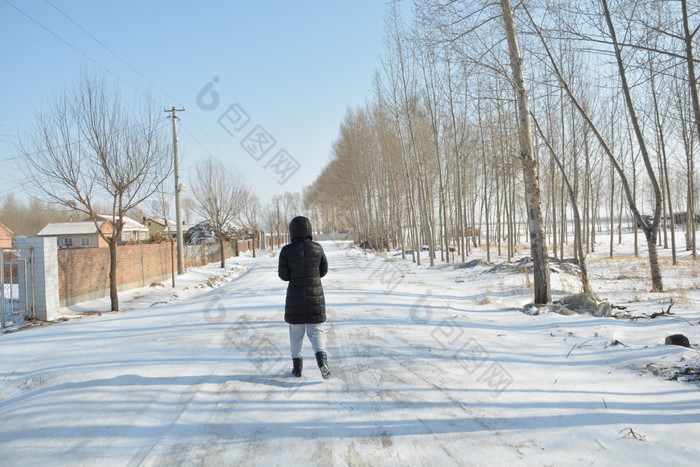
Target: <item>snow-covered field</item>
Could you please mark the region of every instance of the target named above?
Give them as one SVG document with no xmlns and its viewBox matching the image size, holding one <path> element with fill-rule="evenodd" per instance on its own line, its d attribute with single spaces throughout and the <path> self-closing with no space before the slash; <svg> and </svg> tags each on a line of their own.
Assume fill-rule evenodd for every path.
<svg viewBox="0 0 700 467">
<path fill-rule="evenodd" d="M 600 296 L 637 317 L 667 310 L 673 298 L 672 315 L 622 320 L 584 315 L 524 314 L 522 308 L 531 298 L 530 280 L 518 265 L 491 270 L 491 265 L 418 267 L 399 258 L 364 253 L 345 244 L 324 243 L 331 268 L 324 281 L 329 311 L 329 364 L 335 375 L 327 382 L 321 378 L 308 345 L 303 378 L 293 378 L 283 315 L 285 284 L 277 278 L 275 256 L 229 260 L 227 272 L 211 267 L 187 273 L 175 290 L 166 285 L 121 294 L 124 312 L 109 313 L 106 299 L 67 309 L 65 315 L 85 318 L 0 335 L 0 465 L 358 465 L 695 465 L 700 455 L 700 395 L 698 383 L 668 379 L 687 366 L 698 368 L 698 350 L 664 345 L 665 336 L 683 332 L 694 345 L 700 338 L 700 269 L 685 256 L 679 267 L 663 263 L 667 293 L 650 294 L 645 262 L 623 252 L 611 260 L 595 254 L 589 258 L 593 285 Z M 576 277 L 563 273 L 552 273 L 555 299 L 579 289 Z M 214 273 L 213 288 L 201 284 Z"/>
</svg>

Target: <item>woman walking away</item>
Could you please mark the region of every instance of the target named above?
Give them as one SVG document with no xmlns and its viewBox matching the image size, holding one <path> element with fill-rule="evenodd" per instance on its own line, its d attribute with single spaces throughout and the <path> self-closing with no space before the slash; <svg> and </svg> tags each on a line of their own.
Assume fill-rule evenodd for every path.
<svg viewBox="0 0 700 467">
<path fill-rule="evenodd" d="M 321 279 L 326 275 L 328 268 L 327 260 L 323 248 L 319 243 L 312 241 L 312 227 L 309 219 L 300 215 L 292 220 L 289 227 L 291 242 L 282 248 L 279 258 L 278 275 L 284 281 L 288 281 L 285 310 L 285 320 L 289 325 L 291 354 L 293 361 L 293 376 L 301 377 L 303 364 L 303 341 L 306 333 L 312 345 L 323 378 L 328 379 L 331 375 L 327 362 L 327 356 L 325 348 L 325 329 L 322 324 L 326 321 L 325 299 Z"/>
</svg>

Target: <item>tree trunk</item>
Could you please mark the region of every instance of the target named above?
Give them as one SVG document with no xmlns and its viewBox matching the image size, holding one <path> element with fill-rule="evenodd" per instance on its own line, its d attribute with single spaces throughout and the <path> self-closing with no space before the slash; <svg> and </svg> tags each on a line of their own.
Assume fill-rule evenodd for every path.
<svg viewBox="0 0 700 467">
<path fill-rule="evenodd" d="M 592 251 L 591 246 L 591 212 L 593 205 L 593 195 L 590 162 L 590 156 L 588 140 L 588 131 L 584 130 L 584 140 L 585 170 L 584 193 L 584 225 L 586 248 L 586 255 Z"/>
<path fill-rule="evenodd" d="M 683 23 L 685 48 L 686 50 L 686 60 L 688 71 L 688 83 L 690 90 L 694 119 L 699 139 L 700 137 L 700 98 L 698 94 L 697 80 L 695 70 L 695 66 L 693 54 L 693 40 L 697 30 L 691 34 L 690 31 L 688 17 L 687 4 L 686 0 L 681 0 L 682 19 Z"/>
<path fill-rule="evenodd" d="M 539 182 L 537 168 L 537 162 L 533 151 L 529 104 L 523 71 L 523 66 L 515 26 L 512 8 L 509 0 L 501 0 L 502 16 L 504 23 L 509 49 L 513 79 L 513 84 L 517 93 L 518 109 L 520 155 L 522 162 L 525 186 L 526 203 L 530 232 L 530 244 L 533 261 L 534 291 L 534 302 L 541 304 L 551 302 L 550 274 L 542 222 Z"/>
<path fill-rule="evenodd" d="M 117 237 L 115 236 L 108 242 L 110 261 L 109 279 L 110 289 L 110 293 L 111 311 L 119 311 L 118 285 L 117 280 L 117 273 L 118 269 L 117 260 Z"/>
<path fill-rule="evenodd" d="M 581 279 L 583 291 L 587 293 L 594 293 L 589 281 L 583 246 L 582 237 L 581 220 L 576 199 L 575 193 L 567 177 L 562 163 L 557 156 L 552 146 L 544 134 L 538 123 L 536 118 L 533 116 L 534 123 L 561 172 L 564 183 L 570 197 L 574 217 L 575 239 L 574 243 L 576 248 L 579 261 L 579 265 L 581 270 Z"/>
<path fill-rule="evenodd" d="M 540 31 L 536 32 L 550 61 L 553 69 L 561 84 L 564 88 L 572 102 L 593 132 L 601 147 L 607 155 L 620 178 L 628 201 L 629 206 L 633 213 L 636 222 L 640 224 L 647 239 L 651 237 L 656 241 L 656 232 L 658 229 L 658 222 L 653 225 L 648 225 L 642 217 L 638 209 L 623 169 L 612 152 L 608 143 L 593 122 L 587 112 L 582 106 L 563 77 L 559 68 L 545 40 Z M 651 247 L 649 260 L 652 279 L 652 291 L 661 291 L 663 287 L 658 262 L 658 258 L 656 258 L 656 247 L 654 245 L 652 254 Z M 616 55 L 621 71 L 624 71 L 615 39 L 613 39 L 616 45 Z M 653 172 L 649 174 L 652 182 L 656 180 Z M 645 162 L 648 171 L 650 166 Z M 627 83 L 623 74 L 623 82 Z M 605 7 L 607 8 L 607 3 L 603 2 Z M 629 98 L 629 93 L 627 92 L 626 98 Z M 657 201 L 657 207 L 661 206 Z M 630 91 L 627 87 L 626 91 Z M 658 183 L 656 187 L 658 191 Z"/>
<path fill-rule="evenodd" d="M 550 175 L 551 179 L 550 184 L 551 198 L 552 220 L 551 224 L 552 226 L 552 248 L 553 254 L 555 261 L 557 258 L 557 245 L 558 241 L 557 237 L 558 233 L 557 228 L 557 216 L 556 209 L 557 205 L 556 200 L 556 172 L 554 166 L 554 162 L 552 159 L 550 170 L 551 171 Z"/>
<path fill-rule="evenodd" d="M 639 257 L 639 237 L 638 233 L 639 233 L 638 223 L 634 219 L 633 215 L 634 233 L 634 253 L 635 257 Z M 634 163 L 632 167 L 633 187 L 633 198 L 637 200 L 637 186 L 636 167 Z"/>
<path fill-rule="evenodd" d="M 614 255 L 614 213 L 615 185 L 615 168 L 611 167 L 610 181 L 611 187 L 610 200 L 609 209 L 610 223 L 609 256 L 611 259 Z"/>
<path fill-rule="evenodd" d="M 220 266 L 222 269 L 225 268 L 225 253 L 224 238 L 221 236 L 218 237 L 219 242 L 220 252 Z"/>
<path fill-rule="evenodd" d="M 502 242 L 502 225 L 501 202 L 501 195 L 502 191 L 500 184 L 500 172 L 501 171 L 497 170 L 495 178 L 496 208 L 496 227 L 495 225 L 497 248 L 497 256 L 501 257 L 502 255 L 501 240 Z"/>
<path fill-rule="evenodd" d="M 700 98 L 698 94 L 698 90 L 693 53 L 693 40 L 697 30 L 691 35 L 688 18 L 687 4 L 686 0 L 681 0 L 681 5 L 685 47 L 686 51 L 686 60 L 688 71 L 688 80 L 692 102 L 693 113 L 696 128 L 700 142 Z M 689 217 L 693 220 L 688 225 L 690 226 L 692 241 L 692 254 L 693 258 L 697 257 L 695 233 L 696 232 L 694 202 L 694 181 L 693 154 L 688 152 L 689 164 L 689 196 L 690 202 L 688 207 Z"/>
<path fill-rule="evenodd" d="M 607 0 L 601 0 L 617 63 L 623 92 L 628 111 L 630 121 L 632 124 L 654 194 L 654 222 L 649 226 L 645 221 L 643 227 L 648 245 L 652 239 L 656 242 L 662 208 L 660 187 L 654 171 L 640 124 L 633 104 L 619 45 L 608 7 Z M 649 258 L 652 281 L 652 292 L 663 292 L 663 283 L 656 250 L 656 244 L 653 245 L 653 252 L 650 243 Z M 641 217 L 636 215 L 637 220 Z"/>
<path fill-rule="evenodd" d="M 253 258 L 256 258 L 256 240 L 260 239 L 259 238 L 256 231 L 254 229 L 253 233 L 252 244 Z"/>
<path fill-rule="evenodd" d="M 678 265 L 677 260 L 675 234 L 675 219 L 672 201 L 668 165 L 668 158 L 666 150 L 664 127 L 661 118 L 658 102 L 658 96 L 656 88 L 653 61 L 650 56 L 649 64 L 650 70 L 651 86 L 655 120 L 655 124 L 657 131 L 657 138 L 658 152 L 660 156 L 661 173 L 663 174 L 663 185 L 665 189 L 666 204 L 664 206 L 664 211 L 668 210 L 668 217 L 670 220 L 670 229 L 672 256 L 672 261 L 673 265 Z M 664 232 L 666 232 L 666 224 L 665 220 L 666 216 L 664 214 Z M 667 248 L 666 237 L 664 233 L 665 248 Z"/>
</svg>

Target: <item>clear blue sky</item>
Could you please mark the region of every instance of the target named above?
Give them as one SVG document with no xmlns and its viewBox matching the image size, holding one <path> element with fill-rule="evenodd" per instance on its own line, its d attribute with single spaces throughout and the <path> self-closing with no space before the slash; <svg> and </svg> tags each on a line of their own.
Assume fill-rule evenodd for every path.
<svg viewBox="0 0 700 467">
<path fill-rule="evenodd" d="M 371 93 L 372 75 L 380 65 L 386 4 L 385 0 L 211 1 L 134 1 L 0 0 L 0 54 L 3 64 L 0 80 L 0 197 L 11 191 L 21 192 L 22 176 L 15 167 L 18 138 L 31 130 L 34 112 L 78 78 L 83 70 L 106 74 L 125 94 L 148 93 L 163 107 L 182 106 L 180 133 L 183 174 L 185 180 L 198 160 L 211 153 L 238 168 L 263 199 L 287 191 L 298 191 L 312 182 L 325 164 L 347 107 L 363 104 Z M 262 145 L 247 140 L 259 162 L 240 145 L 252 130 L 255 138 L 260 137 L 259 125 L 276 141 L 267 154 L 261 154 Z M 211 93 L 198 94 L 209 82 L 218 96 L 218 106 Z M 218 122 L 221 116 L 227 116 L 227 130 Z M 289 155 L 301 167 L 295 173 Z M 237 113 L 227 112 L 232 104 L 238 104 Z M 116 57 L 89 35 L 101 42 L 124 61 Z M 15 10 L 8 1 L 34 20 Z"/>
</svg>

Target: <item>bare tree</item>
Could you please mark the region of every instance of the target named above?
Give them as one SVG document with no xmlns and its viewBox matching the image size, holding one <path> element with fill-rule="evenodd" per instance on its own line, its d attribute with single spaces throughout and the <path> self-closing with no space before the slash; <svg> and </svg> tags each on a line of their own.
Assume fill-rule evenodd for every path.
<svg viewBox="0 0 700 467">
<path fill-rule="evenodd" d="M 275 231 L 278 237 L 284 237 L 285 235 L 284 221 L 282 215 L 283 215 L 282 206 L 281 208 L 282 198 L 279 196 L 274 196 L 271 202 L 274 206 Z"/>
<path fill-rule="evenodd" d="M 262 225 L 268 233 L 269 232 L 272 238 L 271 244 L 271 248 L 273 251 L 277 240 L 273 233 L 279 234 L 279 228 L 277 218 L 276 202 L 272 198 L 262 209 L 261 215 L 262 221 Z"/>
<path fill-rule="evenodd" d="M 632 125 L 654 194 L 654 221 L 650 223 L 640 217 L 636 211 L 635 215 L 647 239 L 648 250 L 652 282 L 652 291 L 663 292 L 663 282 L 657 254 L 656 241 L 661 220 L 662 204 L 662 198 L 661 189 L 656 176 L 640 121 L 637 116 L 636 107 L 633 101 L 620 46 L 610 12 L 607 0 L 601 0 L 604 14 L 615 56 L 623 93 L 627 107 L 629 119 Z"/>
<path fill-rule="evenodd" d="M 509 0 L 501 0 L 501 7 L 511 63 L 513 85 L 517 94 L 518 106 L 520 156 L 523 168 L 533 264 L 535 303 L 546 303 L 551 301 L 551 294 L 548 259 L 543 229 L 540 201 L 540 193 L 537 160 L 533 151 L 531 117 L 523 69 L 523 60 L 521 56 L 512 8 Z"/>
<path fill-rule="evenodd" d="M 286 192 L 283 196 L 282 201 L 281 222 L 288 225 L 291 220 L 295 217 L 302 214 L 303 208 L 303 204 L 300 193 L 296 193 Z"/>
<path fill-rule="evenodd" d="M 185 218 L 184 222 L 189 223 L 191 222 L 193 212 L 195 211 L 195 207 L 196 203 L 190 197 L 186 197 L 182 199 L 182 207 L 184 211 Z"/>
<path fill-rule="evenodd" d="M 252 245 L 253 257 L 256 258 L 256 243 L 263 221 L 262 211 L 259 199 L 255 194 L 248 192 L 243 204 L 239 217 L 241 223 L 244 228 L 252 233 Z"/>
<path fill-rule="evenodd" d="M 221 160 L 209 157 L 197 165 L 195 178 L 191 181 L 193 196 L 195 203 L 194 209 L 203 219 L 209 223 L 219 243 L 220 249 L 220 267 L 225 268 L 225 244 L 235 230 L 234 222 L 239 218 L 247 195 L 248 189 L 240 173 L 224 164 Z"/>
<path fill-rule="evenodd" d="M 37 114 L 34 132 L 27 142 L 22 142 L 23 168 L 32 188 L 41 196 L 57 204 L 88 215 L 95 223 L 100 235 L 108 245 L 110 254 L 109 276 L 111 309 L 117 312 L 119 308 L 117 289 L 117 242 L 121 237 L 124 215 L 150 197 L 170 173 L 169 157 L 164 145 L 163 118 L 149 100 L 128 107 L 116 92 L 110 92 L 104 79 L 84 76 L 75 87 L 54 100 L 46 110 Z M 101 229 L 97 214 L 107 214 L 112 224 L 112 229 Z M 110 211 L 106 213 L 96 210 L 101 203 L 110 206 Z"/>
<path fill-rule="evenodd" d="M 7 227 L 17 236 L 21 235 L 26 236 L 34 236 L 44 227 L 49 223 L 56 222 L 69 222 L 83 215 L 72 210 L 68 210 L 54 203 L 50 204 L 35 198 L 30 199 L 27 203 L 16 198 L 13 193 L 8 193 L 0 206 L 0 221 Z"/>
<path fill-rule="evenodd" d="M 170 245 L 171 267 L 171 284 L 173 288 L 176 287 L 176 282 L 175 278 L 176 274 L 176 267 L 175 263 L 176 259 L 175 244 L 175 239 L 170 228 L 170 209 L 171 205 L 169 200 L 174 198 L 173 194 L 167 191 L 163 185 L 160 190 L 156 193 L 155 199 L 151 200 L 151 206 L 152 212 L 156 213 L 163 220 L 164 230 L 162 233 L 161 238 L 165 236 Z"/>
<path fill-rule="evenodd" d="M 686 214 L 685 218 L 686 240 L 686 250 L 692 251 L 692 257 L 697 258 L 696 236 L 695 205 L 695 179 L 694 158 L 696 139 L 694 136 L 694 122 L 691 123 L 690 109 L 687 108 L 687 104 L 686 87 L 680 83 L 676 83 L 674 91 L 679 120 L 678 124 L 680 136 L 682 141 L 685 155 L 686 169 Z"/>
<path fill-rule="evenodd" d="M 533 114 L 532 119 L 537 129 L 557 166 L 561 172 L 571 203 L 574 217 L 575 237 L 576 253 L 578 257 L 581 274 L 582 290 L 587 293 L 593 293 L 588 276 L 585 254 L 583 249 L 581 219 L 574 190 L 566 174 L 564 167 L 552 145 L 542 130 Z"/>
<path fill-rule="evenodd" d="M 634 215 L 635 220 L 642 230 L 647 240 L 652 286 L 652 291 L 659 292 L 663 290 L 663 282 L 657 254 L 656 243 L 662 205 L 661 200 L 661 192 L 646 145 L 645 137 L 635 111 L 635 107 L 627 80 L 627 72 L 624 64 L 620 47 L 610 13 L 605 0 L 601 0 L 601 4 L 606 27 L 614 53 L 616 69 L 620 80 L 629 119 L 632 125 L 654 195 L 654 214 L 652 222 L 642 216 L 621 162 L 615 155 L 610 143 L 601 132 L 599 128 L 574 94 L 568 82 L 562 74 L 561 69 L 540 29 L 528 11 L 532 26 L 535 30 L 551 68 L 559 80 L 561 86 L 566 92 L 572 103 L 590 127 L 600 146 L 607 155 L 622 184 L 630 209 Z"/>
</svg>

